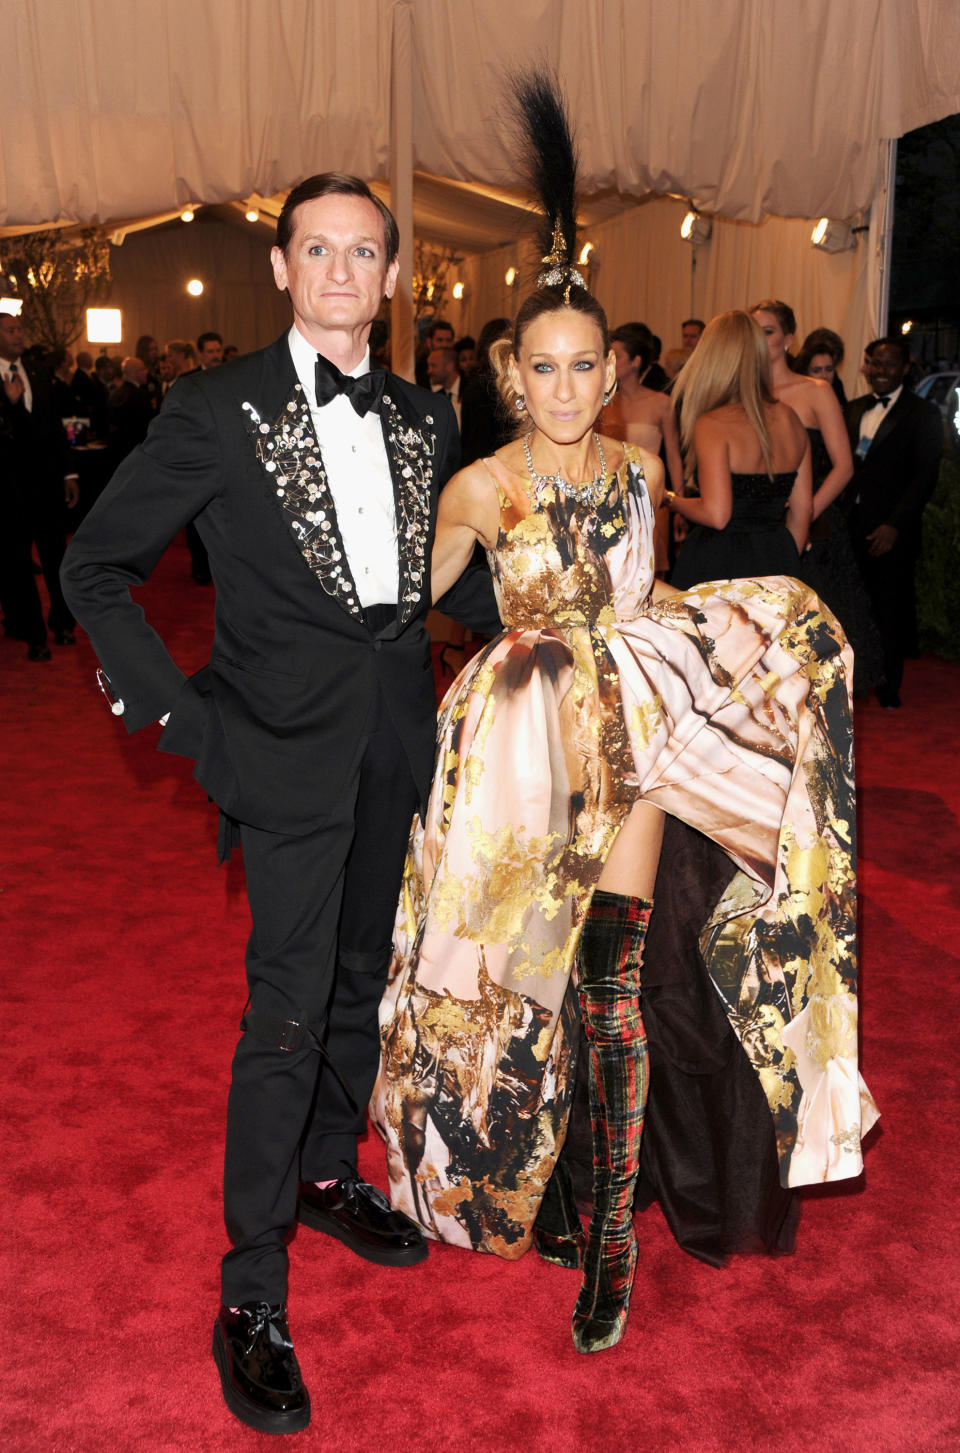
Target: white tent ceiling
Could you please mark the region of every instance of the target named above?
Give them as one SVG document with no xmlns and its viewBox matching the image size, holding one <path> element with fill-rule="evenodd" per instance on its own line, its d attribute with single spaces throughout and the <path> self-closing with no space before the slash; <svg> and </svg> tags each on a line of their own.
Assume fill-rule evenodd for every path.
<svg viewBox="0 0 960 1453">
<path fill-rule="evenodd" d="M 0 0 L 1 29 L 18 62 L 5 68 L 0 149 L 0 227 L 112 221 L 166 214 L 189 201 L 215 203 L 281 192 L 307 173 L 333 166 L 385 181 L 390 173 L 391 99 L 401 85 L 410 94 L 419 232 L 455 247 L 480 251 L 515 231 L 513 143 L 503 113 L 503 68 L 543 57 L 558 66 L 578 128 L 585 195 L 601 192 L 600 207 L 655 192 L 690 197 L 705 210 L 754 222 L 764 215 L 848 217 L 870 206 L 878 187 L 882 140 L 960 109 L 960 5 L 954 0 L 512 0 L 162 0 Z M 486 190 L 473 194 L 450 183 L 480 183 Z"/>
<path fill-rule="evenodd" d="M 412 361 L 412 236 L 463 256 L 468 301 L 456 309 L 461 330 L 515 306 L 503 282 L 506 251 L 531 229 L 504 102 L 506 68 L 548 61 L 562 77 L 581 149 L 581 214 L 605 261 L 594 284 L 613 319 L 644 315 L 670 338 L 679 316 L 745 304 L 755 294 L 787 290 L 806 328 L 822 322 L 845 331 L 854 374 L 861 344 L 880 327 L 889 140 L 960 109 L 960 0 L 326 0 L 0 0 L 0 25 L 9 57 L 0 98 L 0 233 L 101 223 L 114 239 L 174 219 L 189 202 L 266 239 L 287 188 L 308 174 L 333 167 L 366 176 L 401 222 L 401 284 L 393 303 L 394 367 L 407 372 Z M 801 218 L 863 219 L 873 212 L 855 255 L 814 259 Z M 677 242 L 673 195 L 719 218 L 698 264 Z M 173 303 L 129 269 L 129 301 L 174 321 Z M 227 310 L 240 336 L 259 337 L 268 309 L 259 301 L 242 322 L 244 289 L 237 287 Z M 242 216 L 251 200 L 262 215 L 252 232 Z"/>
</svg>

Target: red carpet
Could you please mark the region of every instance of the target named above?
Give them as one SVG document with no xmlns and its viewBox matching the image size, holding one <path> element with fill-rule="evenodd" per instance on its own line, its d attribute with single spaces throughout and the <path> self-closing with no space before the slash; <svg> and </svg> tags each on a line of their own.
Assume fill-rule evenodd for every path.
<svg viewBox="0 0 960 1453">
<path fill-rule="evenodd" d="M 796 1256 L 773 1262 L 742 1258 L 718 1273 L 681 1254 L 654 1207 L 640 1219 L 640 1260 L 628 1333 L 618 1349 L 586 1358 L 573 1351 L 568 1326 L 578 1278 L 529 1255 L 513 1265 L 438 1246 L 422 1267 L 390 1271 L 364 1263 L 333 1241 L 302 1230 L 292 1246 L 291 1322 L 315 1413 L 296 1447 L 352 1450 L 694 1450 L 698 1453 L 950 1449 L 960 1446 L 957 1172 L 951 1148 L 958 1112 L 957 1021 L 960 1008 L 960 667 L 927 658 L 908 666 L 904 710 L 892 714 L 866 702 L 857 712 L 862 848 L 863 1065 L 883 1113 L 862 1181 L 805 1196 Z M 3 1081 L 4 1330 L 0 1388 L 0 1446 L 6 1450 L 233 1450 L 272 1442 L 235 1422 L 223 1407 L 209 1347 L 224 1240 L 218 1195 L 227 1074 L 243 1000 L 242 952 L 248 926 L 241 865 L 215 867 L 215 817 L 182 761 L 154 753 L 152 729 L 131 740 L 106 711 L 94 684 L 92 655 L 84 639 L 46 666 L 27 663 L 23 645 L 0 641 L 5 761 L 2 829 Z M 204 660 L 212 595 L 191 583 L 185 550 L 172 549 L 143 597 L 182 666 Z M 361 1158 L 368 1178 L 384 1183 L 381 1147 L 374 1137 Z"/>
</svg>

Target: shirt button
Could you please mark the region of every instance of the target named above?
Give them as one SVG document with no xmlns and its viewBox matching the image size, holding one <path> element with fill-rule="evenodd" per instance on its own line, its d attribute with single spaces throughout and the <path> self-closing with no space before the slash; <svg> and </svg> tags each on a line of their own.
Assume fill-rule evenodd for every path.
<svg viewBox="0 0 960 1453">
<path fill-rule="evenodd" d="M 358 514 L 363 516 L 364 512 L 364 507 L 358 507 Z"/>
<path fill-rule="evenodd" d="M 371 574 L 370 573 L 370 568 L 368 567 L 364 567 L 364 573 L 367 575 Z"/>
<path fill-rule="evenodd" d="M 373 643 L 373 647 L 374 651 L 380 651 L 382 648 L 382 641 L 376 639 Z"/>
<path fill-rule="evenodd" d="M 351 452 L 356 453 L 357 451 L 357 446 L 352 444 L 351 448 Z"/>
</svg>

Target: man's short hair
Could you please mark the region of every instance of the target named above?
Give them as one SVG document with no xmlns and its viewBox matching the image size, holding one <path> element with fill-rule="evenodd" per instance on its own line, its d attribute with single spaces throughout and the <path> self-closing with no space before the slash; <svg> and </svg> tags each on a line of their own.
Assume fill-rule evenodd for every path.
<svg viewBox="0 0 960 1453">
<path fill-rule="evenodd" d="M 307 178 L 290 191 L 284 203 L 277 221 L 275 244 L 285 255 L 295 229 L 294 213 L 299 206 L 308 201 L 328 195 L 344 195 L 360 197 L 370 201 L 378 211 L 383 222 L 387 263 L 392 262 L 399 252 L 399 227 L 390 209 L 374 195 L 367 183 L 357 176 L 333 171 L 328 171 Z"/>
<path fill-rule="evenodd" d="M 451 346 L 443 345 L 437 345 L 430 348 L 428 355 L 428 361 L 436 356 L 442 361 L 445 370 L 453 369 L 454 373 L 459 373 L 456 350 Z"/>
<path fill-rule="evenodd" d="M 681 325 L 681 329 L 690 326 L 697 326 L 702 332 L 705 328 L 706 324 L 702 319 L 696 318 L 689 318 L 682 321 Z"/>
<path fill-rule="evenodd" d="M 876 350 L 882 346 L 888 346 L 896 349 L 900 356 L 904 368 L 909 366 L 911 359 L 910 346 L 903 337 L 893 336 L 884 336 L 873 340 L 866 345 L 865 352 L 866 357 L 872 357 Z"/>
<path fill-rule="evenodd" d="M 198 352 L 202 352 L 204 347 L 207 342 L 212 341 L 216 342 L 223 346 L 223 338 L 217 331 L 206 331 L 198 336 L 196 344 Z"/>
<path fill-rule="evenodd" d="M 454 332 L 452 324 L 441 318 L 439 319 L 434 319 L 429 328 L 427 336 L 431 341 L 438 330 L 443 329 L 449 331 L 451 335 L 451 342 L 453 338 Z"/>
</svg>

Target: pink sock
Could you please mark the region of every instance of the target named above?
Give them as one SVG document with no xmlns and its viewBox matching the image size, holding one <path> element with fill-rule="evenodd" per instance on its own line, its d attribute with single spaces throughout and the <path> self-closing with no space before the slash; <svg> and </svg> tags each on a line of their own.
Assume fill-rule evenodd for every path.
<svg viewBox="0 0 960 1453">
<path fill-rule="evenodd" d="M 336 1178 L 331 1180 L 317 1181 L 313 1183 L 320 1189 L 324 1189 L 337 1184 Z"/>
</svg>

